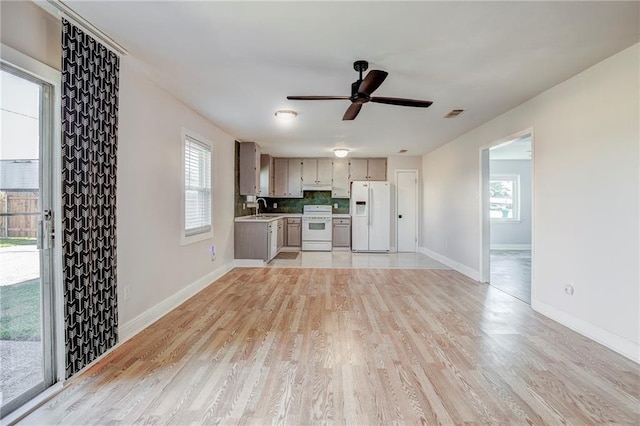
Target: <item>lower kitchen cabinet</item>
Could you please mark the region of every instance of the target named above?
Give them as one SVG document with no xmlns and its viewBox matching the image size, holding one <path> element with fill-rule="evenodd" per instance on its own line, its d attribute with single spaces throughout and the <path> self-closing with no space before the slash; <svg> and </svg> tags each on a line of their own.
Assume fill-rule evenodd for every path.
<svg viewBox="0 0 640 426">
<path fill-rule="evenodd" d="M 301 247 L 302 235 L 301 218 L 286 218 L 286 247 Z"/>
<path fill-rule="evenodd" d="M 275 257 L 278 251 L 278 238 L 279 234 L 278 223 L 278 219 L 267 222 L 262 221 L 258 222 L 234 222 L 234 255 L 235 259 L 253 259 L 262 260 L 268 262 Z"/>
<path fill-rule="evenodd" d="M 333 247 L 338 248 L 349 248 L 351 245 L 351 222 L 350 218 L 333 218 L 333 231 L 332 233 Z"/>
</svg>

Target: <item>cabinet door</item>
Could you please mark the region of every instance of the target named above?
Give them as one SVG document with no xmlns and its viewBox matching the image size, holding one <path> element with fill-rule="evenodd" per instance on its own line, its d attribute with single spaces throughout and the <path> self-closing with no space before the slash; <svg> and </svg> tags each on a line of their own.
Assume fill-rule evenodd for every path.
<svg viewBox="0 0 640 426">
<path fill-rule="evenodd" d="M 273 180 L 273 160 L 270 155 L 262 154 L 260 157 L 260 190 L 259 194 L 263 197 L 269 197 L 274 195 Z"/>
<path fill-rule="evenodd" d="M 362 181 L 367 180 L 367 159 L 351 159 L 349 162 L 349 181 Z"/>
<path fill-rule="evenodd" d="M 333 159 L 332 194 L 332 198 L 349 198 L 350 194 L 349 193 L 349 160 L 345 159 Z"/>
<path fill-rule="evenodd" d="M 276 158 L 274 161 L 274 196 L 279 197 L 287 196 L 288 180 L 288 165 L 289 161 L 285 158 Z"/>
<path fill-rule="evenodd" d="M 386 172 L 387 160 L 384 158 L 378 158 L 374 159 L 368 159 L 368 171 L 367 175 L 369 180 L 378 181 L 384 181 L 387 179 Z"/>
<path fill-rule="evenodd" d="M 302 177 L 303 185 L 317 185 L 317 172 L 318 160 L 306 158 L 302 160 Z"/>
<path fill-rule="evenodd" d="M 333 247 L 350 247 L 350 233 L 351 235 L 350 226 L 350 219 L 333 219 Z"/>
<path fill-rule="evenodd" d="M 317 183 L 320 185 L 332 185 L 332 159 L 329 158 L 317 159 Z"/>
<path fill-rule="evenodd" d="M 260 151 L 258 145 L 253 142 L 245 142 L 240 143 L 239 162 L 239 189 L 241 195 L 255 195 L 259 193 L 260 189 Z"/>
<path fill-rule="evenodd" d="M 287 223 L 287 247 L 301 247 L 301 223 Z"/>
<path fill-rule="evenodd" d="M 301 198 L 303 194 L 302 191 L 302 159 L 288 159 L 288 188 L 287 195 L 291 197 L 297 197 Z"/>
</svg>

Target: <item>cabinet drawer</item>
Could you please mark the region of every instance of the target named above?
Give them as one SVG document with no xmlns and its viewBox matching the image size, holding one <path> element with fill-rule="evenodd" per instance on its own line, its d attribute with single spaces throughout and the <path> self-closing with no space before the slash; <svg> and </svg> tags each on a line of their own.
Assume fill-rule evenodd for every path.
<svg viewBox="0 0 640 426">
<path fill-rule="evenodd" d="M 301 218 L 287 218 L 287 223 L 290 224 L 301 224 Z"/>
<path fill-rule="evenodd" d="M 333 225 L 337 225 L 342 224 L 350 225 L 350 218 L 333 218 Z"/>
</svg>

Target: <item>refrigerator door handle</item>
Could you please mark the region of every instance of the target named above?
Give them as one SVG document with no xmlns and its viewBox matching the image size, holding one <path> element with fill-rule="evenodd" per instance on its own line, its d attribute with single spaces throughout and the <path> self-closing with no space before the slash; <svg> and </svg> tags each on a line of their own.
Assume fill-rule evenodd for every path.
<svg viewBox="0 0 640 426">
<path fill-rule="evenodd" d="M 369 220 L 369 227 L 370 227 L 372 222 L 373 204 L 373 192 L 371 186 L 369 189 L 369 216 L 368 214 Z"/>
</svg>

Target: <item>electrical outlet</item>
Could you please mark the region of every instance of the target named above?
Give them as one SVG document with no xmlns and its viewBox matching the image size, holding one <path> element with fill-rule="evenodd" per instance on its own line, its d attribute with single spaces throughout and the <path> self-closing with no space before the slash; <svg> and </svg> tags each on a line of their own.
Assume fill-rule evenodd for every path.
<svg viewBox="0 0 640 426">
<path fill-rule="evenodd" d="M 246 208 L 246 203 L 243 203 L 242 205 L 242 209 L 245 210 Z"/>
<path fill-rule="evenodd" d="M 276 209 L 277 209 L 278 205 L 278 204 L 274 202 L 273 204 L 273 208 Z"/>
<path fill-rule="evenodd" d="M 333 205 L 334 209 L 338 209 L 338 203 L 334 203 L 334 207 Z"/>
<path fill-rule="evenodd" d="M 210 246 L 209 251 L 211 256 L 211 260 L 212 262 L 216 260 L 216 255 L 215 248 L 212 244 L 212 246 Z"/>
<path fill-rule="evenodd" d="M 123 296 L 125 301 L 128 301 L 130 297 L 130 287 L 128 286 L 124 286 L 123 291 Z"/>
</svg>

